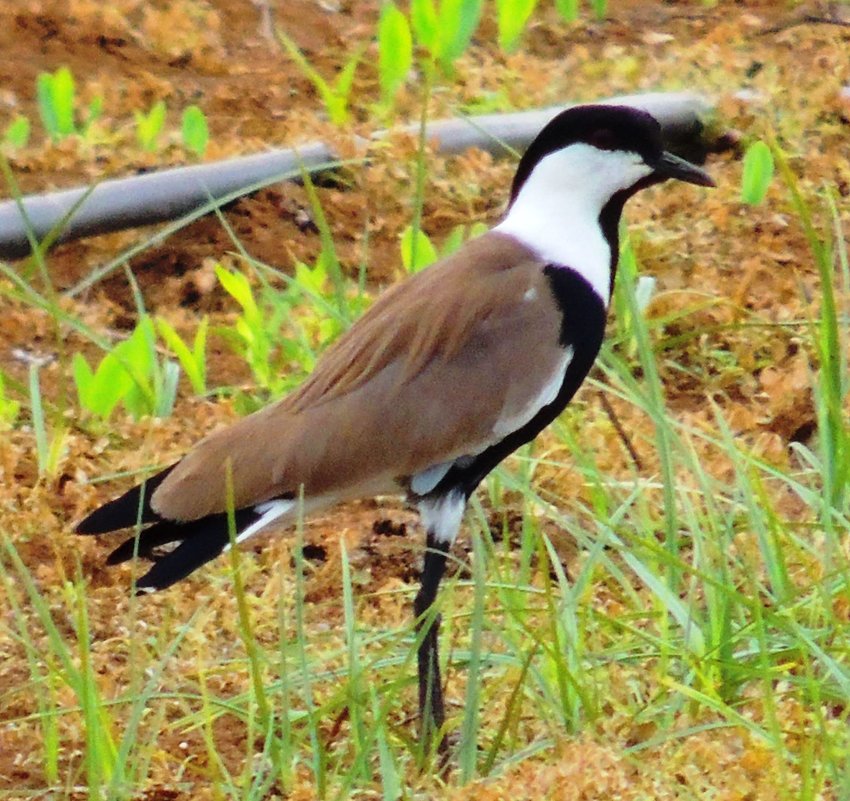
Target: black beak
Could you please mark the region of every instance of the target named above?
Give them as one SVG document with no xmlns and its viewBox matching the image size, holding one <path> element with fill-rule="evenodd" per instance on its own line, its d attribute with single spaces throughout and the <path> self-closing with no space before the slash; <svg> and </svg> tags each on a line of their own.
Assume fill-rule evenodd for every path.
<svg viewBox="0 0 850 801">
<path fill-rule="evenodd" d="M 675 179 L 694 184 L 710 187 L 715 187 L 715 183 L 708 173 L 695 165 L 669 152 L 664 151 L 654 166 L 654 177 L 660 180 Z"/>
</svg>

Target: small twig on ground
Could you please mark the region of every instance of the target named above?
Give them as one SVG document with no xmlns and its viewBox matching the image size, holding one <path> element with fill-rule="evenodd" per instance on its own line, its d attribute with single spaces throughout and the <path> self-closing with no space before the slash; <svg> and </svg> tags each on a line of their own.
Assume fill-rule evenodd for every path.
<svg viewBox="0 0 850 801">
<path fill-rule="evenodd" d="M 796 15 L 777 25 L 761 30 L 757 35 L 762 36 L 783 32 L 792 28 L 810 24 L 819 24 L 832 25 L 842 27 L 850 27 L 850 20 L 845 16 L 841 15 L 837 9 L 831 9 L 828 16 L 806 13 Z"/>
<path fill-rule="evenodd" d="M 617 433 L 638 470 L 643 470 L 642 462 L 633 445 L 630 438 L 622 425 L 616 412 L 604 392 L 600 391 L 599 396 L 602 406 L 614 427 Z"/>
</svg>

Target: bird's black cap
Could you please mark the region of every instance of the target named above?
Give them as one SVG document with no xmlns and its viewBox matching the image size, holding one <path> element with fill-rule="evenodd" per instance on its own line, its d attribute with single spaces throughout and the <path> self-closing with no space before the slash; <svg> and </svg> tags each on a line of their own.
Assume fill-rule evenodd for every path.
<svg viewBox="0 0 850 801">
<path fill-rule="evenodd" d="M 656 119 L 648 112 L 627 106 L 607 105 L 583 105 L 570 108 L 558 114 L 544 127 L 528 148 L 521 159 L 514 178 L 511 194 L 511 203 L 536 165 L 547 155 L 576 143 L 585 143 L 602 150 L 632 152 L 639 154 L 646 164 L 654 168 L 654 173 L 641 186 L 672 178 L 706 186 L 713 186 L 714 182 L 708 174 L 700 168 L 664 150 L 661 127 Z"/>
</svg>

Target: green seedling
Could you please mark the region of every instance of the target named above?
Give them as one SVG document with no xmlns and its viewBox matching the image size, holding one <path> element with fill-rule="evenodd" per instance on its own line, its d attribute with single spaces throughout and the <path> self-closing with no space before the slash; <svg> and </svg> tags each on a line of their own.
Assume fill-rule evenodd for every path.
<svg viewBox="0 0 850 801">
<path fill-rule="evenodd" d="M 607 14 L 607 0 L 589 0 L 591 8 L 597 20 L 604 20 Z"/>
<path fill-rule="evenodd" d="M 761 204 L 765 198 L 774 174 L 774 158 L 769 146 L 764 142 L 759 140 L 749 146 L 744 156 L 743 165 L 741 191 L 741 198 L 742 202 L 753 206 Z"/>
<path fill-rule="evenodd" d="M 232 326 L 220 327 L 215 330 L 248 365 L 255 383 L 265 396 L 277 397 L 295 387 L 311 372 L 322 349 L 348 327 L 348 314 L 358 315 L 364 309 L 365 297 L 360 292 L 351 300 L 345 314 L 339 310 L 337 293 L 330 278 L 325 258 L 320 257 L 314 267 L 297 262 L 293 277 L 284 277 L 287 287 L 281 290 L 266 283 L 257 292 L 245 274 L 216 265 L 215 272 L 222 286 L 241 308 L 241 313 Z M 250 400 L 244 407 L 245 411 L 254 410 L 255 402 Z"/>
<path fill-rule="evenodd" d="M 209 318 L 204 316 L 196 333 L 190 349 L 171 325 L 162 317 L 156 319 L 157 330 L 163 340 L 177 358 L 184 372 L 191 383 L 193 391 L 198 395 L 203 395 L 207 394 L 206 373 L 206 343 Z"/>
<path fill-rule="evenodd" d="M 50 435 L 47 425 L 42 398 L 39 373 L 40 365 L 36 363 L 31 363 L 29 371 L 29 386 L 31 419 L 35 442 L 39 477 L 51 477 L 56 475 L 65 450 L 67 427 L 61 423 Z"/>
<path fill-rule="evenodd" d="M 232 327 L 217 329 L 217 333 L 225 338 L 228 343 L 245 361 L 251 370 L 254 380 L 258 387 L 276 394 L 280 388 L 273 368 L 272 359 L 275 348 L 274 329 L 269 326 L 279 324 L 279 320 L 273 320 L 261 310 L 248 279 L 244 274 L 216 265 L 214 269 L 219 282 L 225 290 L 241 307 L 241 313 Z"/>
<path fill-rule="evenodd" d="M 483 0 L 441 0 L 439 15 L 441 35 L 440 42 L 439 60 L 444 70 L 450 75 L 454 63 L 468 48 L 480 21 L 483 8 Z"/>
<path fill-rule="evenodd" d="M 480 222 L 469 226 L 459 225 L 452 229 L 439 250 L 435 246 L 429 236 L 419 228 L 414 236 L 414 225 L 408 225 L 401 234 L 400 241 L 401 256 L 403 265 L 406 271 L 410 273 L 418 271 L 458 250 L 465 241 L 481 234 L 488 230 L 485 223 Z"/>
<path fill-rule="evenodd" d="M 579 16 L 579 0 L 556 0 L 556 7 L 559 13 L 564 20 L 570 22 L 574 22 L 578 20 Z"/>
<path fill-rule="evenodd" d="M 319 230 L 319 235 L 322 248 L 316 267 L 321 267 L 325 277 L 329 277 L 335 296 L 335 312 L 339 319 L 348 326 L 353 320 L 352 314 L 353 310 L 346 293 L 345 280 L 335 246 L 331 229 L 313 182 L 308 173 L 303 171 L 302 178 L 315 223 Z M 314 293 L 314 297 L 318 299 L 323 296 Z"/>
<path fill-rule="evenodd" d="M 281 328 L 287 320 L 293 323 L 292 312 L 297 302 L 290 292 L 282 292 L 266 287 L 256 296 L 248 277 L 242 273 L 216 265 L 215 272 L 223 288 L 241 306 L 241 313 L 232 326 L 216 328 L 216 332 L 245 361 L 251 372 L 255 384 L 265 395 L 273 397 L 281 395 L 312 367 L 314 357 L 304 340 L 297 337 L 281 336 Z M 291 360 L 298 364 L 299 370 L 285 369 Z M 300 279 L 297 275 L 294 284 Z"/>
<path fill-rule="evenodd" d="M 69 68 L 62 66 L 53 73 L 41 72 L 37 80 L 37 98 L 39 111 L 44 127 L 53 142 L 57 142 L 69 136 L 77 135 L 85 137 L 93 123 L 102 113 L 103 98 L 99 96 L 94 97 L 89 105 L 85 120 L 79 127 L 75 121 L 75 102 L 76 90 L 74 78 Z"/>
<path fill-rule="evenodd" d="M 416 230 L 415 234 L 412 226 L 408 225 L 401 234 L 400 241 L 402 262 L 406 271 L 410 273 L 419 271 L 437 260 L 439 256 L 435 247 L 426 233 L 420 229 Z"/>
<path fill-rule="evenodd" d="M 138 111 L 134 112 L 136 123 L 136 132 L 137 140 L 141 148 L 148 152 L 155 152 L 158 145 L 158 139 L 164 126 L 166 111 L 165 102 L 160 100 L 152 106 L 147 113 Z M 200 156 L 207 146 L 205 141 Z M 186 123 L 186 118 L 184 113 L 184 126 Z M 184 130 L 184 143 L 186 140 L 186 135 Z"/>
<path fill-rule="evenodd" d="M 440 257 L 444 258 L 458 250 L 466 241 L 481 235 L 489 230 L 486 223 L 481 221 L 468 225 L 457 225 L 452 229 L 443 241 L 440 250 Z"/>
<path fill-rule="evenodd" d="M 410 7 L 410 23 L 417 45 L 426 49 L 436 59 L 439 47 L 439 27 L 437 19 L 437 10 L 434 4 L 434 0 L 411 0 Z"/>
<path fill-rule="evenodd" d="M 399 90 L 404 83 L 412 66 L 413 59 L 412 36 L 407 18 L 391 1 L 382 7 L 378 30 L 379 60 L 379 76 L 383 103 L 388 107 L 392 105 Z"/>
<path fill-rule="evenodd" d="M 410 21 L 416 43 L 428 51 L 432 60 L 439 65 L 444 74 L 449 75 L 453 72 L 453 64 L 466 50 L 479 23 L 483 7 L 483 0 L 440 0 L 437 5 L 434 0 L 412 0 L 410 7 Z"/>
<path fill-rule="evenodd" d="M 3 136 L 3 145 L 4 149 L 19 149 L 24 147 L 28 144 L 30 135 L 31 127 L 29 120 L 26 116 L 18 115 L 9 123 Z"/>
<path fill-rule="evenodd" d="M 143 315 L 131 335 L 107 353 L 94 371 L 83 355 L 77 352 L 73 359 L 73 375 L 81 408 L 104 420 L 108 419 L 118 404 L 122 403 L 132 417 L 137 420 L 148 414 L 163 417 L 171 414 L 176 396 L 179 368 L 175 362 L 166 359 L 161 362 L 156 352 L 156 340 L 154 324 L 149 316 Z"/>
<path fill-rule="evenodd" d="M 580 12 L 580 0 L 556 0 L 556 6 L 560 15 L 565 21 L 574 22 L 578 20 Z M 601 20 L 605 19 L 607 12 L 607 0 L 589 0 L 589 4 L 592 11 L 597 20 Z"/>
<path fill-rule="evenodd" d="M 196 105 L 190 105 L 184 111 L 182 117 L 182 126 L 181 130 L 183 145 L 201 159 L 206 151 L 209 140 L 209 131 L 206 118 L 202 110 Z"/>
<path fill-rule="evenodd" d="M 20 403 L 9 397 L 6 393 L 5 379 L 2 370 L 0 370 L 0 430 L 7 429 L 13 426 L 18 417 L 20 410 Z"/>
<path fill-rule="evenodd" d="M 499 44 L 502 50 L 506 52 L 513 52 L 517 47 L 521 37 L 537 4 L 537 0 L 497 0 L 497 17 Z"/>
<path fill-rule="evenodd" d="M 349 100 L 357 67 L 362 57 L 364 50 L 362 46 L 351 56 L 337 76 L 333 83 L 328 82 L 321 75 L 310 63 L 295 43 L 281 31 L 277 33 L 280 41 L 290 57 L 315 87 L 321 98 L 331 123 L 342 126 L 349 120 Z"/>
</svg>

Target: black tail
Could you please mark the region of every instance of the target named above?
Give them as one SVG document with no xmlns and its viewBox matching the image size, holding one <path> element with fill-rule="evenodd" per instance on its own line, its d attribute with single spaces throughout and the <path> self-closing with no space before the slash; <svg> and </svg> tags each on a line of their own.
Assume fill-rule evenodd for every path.
<svg viewBox="0 0 850 801">
<path fill-rule="evenodd" d="M 150 498 L 154 492 L 176 465 L 172 465 L 113 500 L 98 508 L 77 525 L 76 532 L 80 534 L 100 534 L 134 526 L 139 522 L 143 524 L 158 522 L 162 519 L 151 509 Z"/>
<path fill-rule="evenodd" d="M 184 523 L 162 520 L 140 531 L 138 537 L 130 537 L 108 556 L 107 564 L 112 565 L 127 561 L 136 553 L 139 557 L 151 560 L 155 564 L 136 583 L 137 589 L 146 592 L 164 589 L 186 577 L 198 568 L 220 555 L 230 541 L 227 513 L 207 516 L 198 520 Z M 263 516 L 250 507 L 235 511 L 235 530 L 238 534 Z M 172 543 L 178 543 L 176 547 L 167 552 L 157 550 Z"/>
<path fill-rule="evenodd" d="M 196 569 L 218 556 L 229 542 L 228 516 L 222 513 L 183 523 L 164 519 L 151 508 L 150 497 L 176 465 L 172 465 L 113 500 L 98 508 L 77 525 L 76 532 L 80 534 L 93 535 L 149 524 L 124 542 L 109 555 L 106 564 L 113 565 L 130 560 L 135 552 L 140 557 L 155 562 L 150 570 L 137 581 L 137 588 L 146 592 L 165 588 L 184 578 Z M 242 531 L 261 517 L 253 508 L 247 508 L 235 511 L 236 533 Z M 179 543 L 169 551 L 162 547 L 173 543 Z"/>
</svg>

